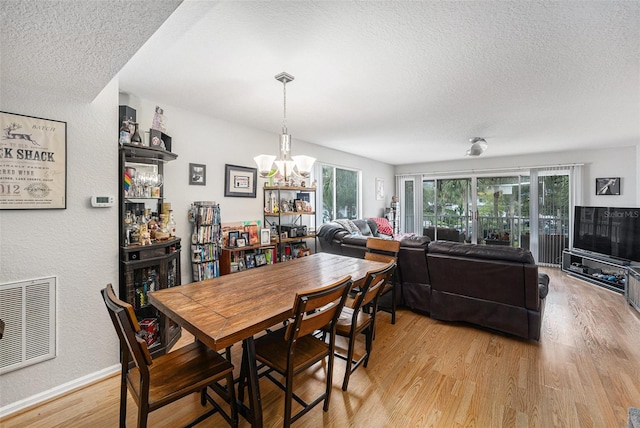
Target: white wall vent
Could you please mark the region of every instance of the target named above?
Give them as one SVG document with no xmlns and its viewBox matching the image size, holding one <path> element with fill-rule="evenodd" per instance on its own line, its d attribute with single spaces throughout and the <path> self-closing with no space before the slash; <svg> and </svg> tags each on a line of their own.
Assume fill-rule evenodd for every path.
<svg viewBox="0 0 640 428">
<path fill-rule="evenodd" d="M 27 366 L 55 357 L 56 347 L 56 301 L 56 277 L 51 277 L 0 285 L 0 319 L 5 322 L 4 333 L 0 342 L 0 375 Z"/>
</svg>

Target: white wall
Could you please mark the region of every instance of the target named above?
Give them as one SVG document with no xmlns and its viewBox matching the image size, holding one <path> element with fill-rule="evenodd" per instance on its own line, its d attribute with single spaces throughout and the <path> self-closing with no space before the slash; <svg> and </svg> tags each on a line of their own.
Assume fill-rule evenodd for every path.
<svg viewBox="0 0 640 428">
<path fill-rule="evenodd" d="M 90 207 L 90 195 L 104 194 L 118 196 L 118 105 L 124 101 L 136 109 L 141 130 L 149 129 L 155 106 L 153 102 L 119 94 L 117 80 L 113 80 L 90 105 L 52 97 L 39 92 L 7 87 L 0 100 L 0 110 L 67 122 L 67 210 L 42 210 L 0 211 L 0 284 L 54 275 L 58 277 L 58 354 L 54 359 L 2 375 L 0 379 L 0 416 L 14 411 L 117 369 L 119 345 L 99 292 L 107 283 L 118 284 L 118 207 L 98 209 Z M 167 119 L 167 134 L 172 137 L 172 148 L 179 158 L 165 166 L 167 200 L 172 203 L 178 226 L 178 235 L 183 237 L 182 282 L 191 280 L 188 254 L 190 230 L 185 212 L 193 200 L 214 200 L 220 202 L 223 222 L 262 219 L 263 205 L 260 182 L 256 198 L 224 198 L 224 163 L 254 167 L 253 156 L 265 152 L 277 153 L 277 134 L 251 129 L 169 106 L 163 105 Z M 377 216 L 390 201 L 375 201 L 374 177 L 384 177 L 386 183 L 394 183 L 393 166 L 294 140 L 293 153 L 312 155 L 321 161 L 363 170 L 363 212 L 365 216 Z M 207 186 L 188 186 L 188 166 L 189 162 L 207 164 Z"/>
<path fill-rule="evenodd" d="M 41 392 L 55 388 L 118 363 L 118 341 L 99 292 L 108 283 L 118 284 L 118 207 L 96 209 L 89 206 L 90 195 L 103 194 L 118 196 L 118 151 L 115 128 L 118 120 L 118 94 L 116 82 L 111 82 L 92 103 L 86 104 L 50 97 L 41 92 L 7 87 L 0 100 L 0 110 L 67 122 L 67 208 L 63 210 L 0 210 L 0 283 L 4 283 L 57 275 L 57 358 L 0 376 L 0 409 Z"/>
<path fill-rule="evenodd" d="M 404 165 L 396 167 L 396 174 L 421 173 L 430 173 L 454 171 L 459 171 L 463 174 L 475 171 L 482 171 L 492 169 L 528 167 L 547 165 L 570 164 L 570 163 L 583 164 L 583 190 L 582 201 L 583 205 L 627 207 L 635 207 L 640 205 L 640 171 L 638 166 L 640 157 L 640 142 L 636 146 L 595 150 L 589 150 L 497 158 L 482 157 L 474 158 L 464 158 L 458 161 Z M 596 177 L 621 177 L 621 195 L 617 196 L 607 195 L 595 195 L 595 181 Z"/>
<path fill-rule="evenodd" d="M 177 234 L 183 239 L 181 262 L 183 283 L 191 281 L 191 268 L 188 257 L 191 227 L 187 219 L 187 211 L 191 203 L 198 200 L 212 200 L 220 203 L 222 222 L 233 222 L 247 220 L 263 220 L 263 210 L 264 204 L 262 190 L 264 180 L 259 178 L 256 198 L 234 197 L 224 197 L 224 180 L 225 164 L 229 164 L 255 168 L 254 156 L 263 153 L 277 154 L 279 124 L 274 124 L 274 132 L 266 132 L 234 124 L 188 111 L 175 106 L 162 105 L 166 119 L 166 134 L 172 137 L 172 151 L 178 154 L 178 159 L 164 165 L 165 179 L 165 199 L 172 204 L 177 224 Z M 394 167 L 389 165 L 297 140 L 293 134 L 292 155 L 303 154 L 315 157 L 320 162 L 362 170 L 363 184 L 363 217 L 381 216 L 384 207 L 389 205 L 394 185 Z M 136 109 L 137 118 L 141 130 L 149 130 L 152 121 L 156 104 L 149 100 L 139 98 L 131 94 L 120 94 L 120 102 Z M 188 163 L 206 164 L 206 186 L 188 185 Z M 377 201 L 375 197 L 375 177 L 385 178 L 385 200 Z M 290 130 L 295 133 L 295 127 L 291 123 Z"/>
</svg>

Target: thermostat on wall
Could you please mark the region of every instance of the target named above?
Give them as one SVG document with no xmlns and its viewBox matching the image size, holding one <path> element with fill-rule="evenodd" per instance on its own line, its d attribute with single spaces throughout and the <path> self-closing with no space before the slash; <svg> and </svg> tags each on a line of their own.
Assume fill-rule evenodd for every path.
<svg viewBox="0 0 640 428">
<path fill-rule="evenodd" d="M 114 197 L 112 196 L 92 196 L 91 199 L 91 205 L 94 207 L 110 207 L 114 205 Z"/>
</svg>

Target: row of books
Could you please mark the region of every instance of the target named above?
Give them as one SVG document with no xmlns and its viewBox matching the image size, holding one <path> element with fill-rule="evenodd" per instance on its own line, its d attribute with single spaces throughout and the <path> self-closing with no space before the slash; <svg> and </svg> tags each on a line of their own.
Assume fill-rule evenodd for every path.
<svg viewBox="0 0 640 428">
<path fill-rule="evenodd" d="M 210 206 L 198 206 L 197 211 L 196 218 L 197 224 L 201 225 L 212 224 L 221 222 L 220 215 L 220 210 L 219 205 L 212 205 Z"/>
<path fill-rule="evenodd" d="M 219 277 L 220 276 L 219 267 L 219 260 L 207 262 L 206 263 L 192 264 L 194 280 L 200 281 L 202 280 Z"/>
<path fill-rule="evenodd" d="M 192 261 L 196 263 L 201 262 L 213 260 L 217 260 L 219 257 L 220 247 L 214 243 L 209 244 L 200 244 L 193 246 Z"/>
<path fill-rule="evenodd" d="M 195 238 L 195 242 L 201 243 L 208 242 L 218 242 L 220 239 L 220 224 L 211 224 L 213 225 L 199 226 L 197 230 Z"/>
</svg>

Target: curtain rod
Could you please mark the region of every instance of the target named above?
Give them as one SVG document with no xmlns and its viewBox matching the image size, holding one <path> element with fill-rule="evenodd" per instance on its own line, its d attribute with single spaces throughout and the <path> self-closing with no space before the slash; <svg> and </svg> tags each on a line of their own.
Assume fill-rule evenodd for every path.
<svg viewBox="0 0 640 428">
<path fill-rule="evenodd" d="M 462 174 L 484 172 L 497 172 L 518 171 L 530 169 L 552 168 L 556 168 L 580 166 L 584 166 L 584 163 L 573 163 L 571 164 L 543 165 L 533 166 L 525 166 L 502 168 L 473 169 L 468 170 L 446 171 L 422 172 L 407 173 L 395 174 L 396 177 L 415 175 L 427 175 L 450 174 Z"/>
</svg>

